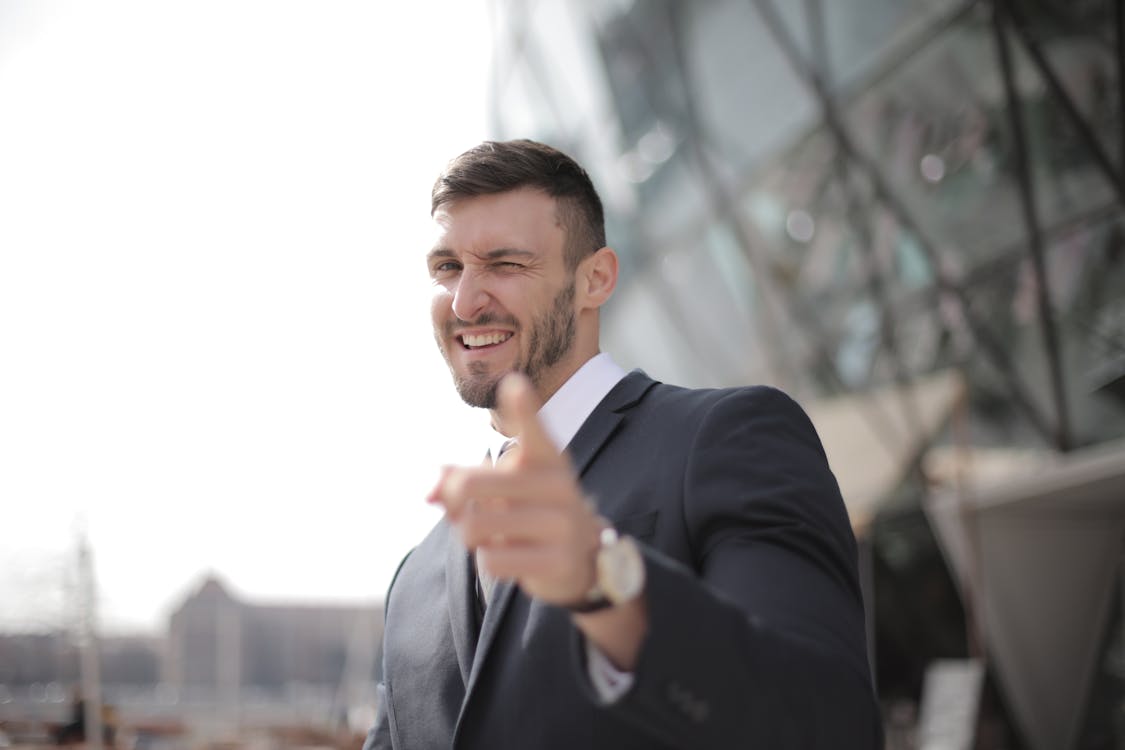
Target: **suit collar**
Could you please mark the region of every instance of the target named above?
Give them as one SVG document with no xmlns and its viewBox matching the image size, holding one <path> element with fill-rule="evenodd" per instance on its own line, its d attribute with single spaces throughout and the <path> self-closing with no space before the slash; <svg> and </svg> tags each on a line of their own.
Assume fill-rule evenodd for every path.
<svg viewBox="0 0 1125 750">
<path fill-rule="evenodd" d="M 637 403 L 657 383 L 640 370 L 633 370 L 622 379 L 605 397 L 585 421 L 567 447 L 577 474 L 581 477 L 602 446 L 616 430 L 627 411 Z"/>
<path fill-rule="evenodd" d="M 539 411 L 540 422 L 559 452 L 562 452 L 589 416 L 620 381 L 628 374 L 613 361 L 608 353 L 601 352 L 587 361 L 553 393 Z"/>
</svg>

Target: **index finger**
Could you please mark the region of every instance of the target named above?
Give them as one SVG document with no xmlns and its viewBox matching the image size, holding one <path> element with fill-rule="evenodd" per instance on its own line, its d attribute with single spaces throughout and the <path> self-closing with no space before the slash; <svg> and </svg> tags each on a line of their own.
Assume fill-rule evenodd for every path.
<svg viewBox="0 0 1125 750">
<path fill-rule="evenodd" d="M 529 379 L 520 373 L 510 373 L 500 382 L 497 395 L 497 403 L 503 422 L 513 430 L 519 449 L 519 454 L 524 460 L 534 463 L 553 463 L 558 460 L 559 451 L 543 426 L 538 416 L 539 405 L 537 397 Z"/>
</svg>

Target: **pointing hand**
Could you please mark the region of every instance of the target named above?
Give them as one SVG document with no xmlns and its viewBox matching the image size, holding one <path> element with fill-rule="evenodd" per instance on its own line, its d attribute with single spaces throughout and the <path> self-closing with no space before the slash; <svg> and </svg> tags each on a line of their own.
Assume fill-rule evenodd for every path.
<svg viewBox="0 0 1125 750">
<path fill-rule="evenodd" d="M 503 423 L 517 440 L 495 467 L 458 467 L 445 470 L 429 500 L 443 504 L 449 521 L 456 527 L 466 547 L 478 551 L 478 562 L 496 577 L 514 579 L 528 595 L 556 604 L 569 604 L 580 600 L 595 580 L 594 559 L 601 530 L 606 524 L 583 494 L 567 456 L 560 454 L 538 418 L 538 400 L 529 380 L 521 374 L 509 374 L 499 384 L 498 405 Z"/>
</svg>

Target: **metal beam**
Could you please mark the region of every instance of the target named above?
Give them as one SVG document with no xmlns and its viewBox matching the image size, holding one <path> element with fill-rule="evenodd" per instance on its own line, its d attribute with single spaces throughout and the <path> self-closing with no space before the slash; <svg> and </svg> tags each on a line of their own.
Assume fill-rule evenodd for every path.
<svg viewBox="0 0 1125 750">
<path fill-rule="evenodd" d="M 1021 104 L 1016 87 L 1009 44 L 1004 26 L 1006 21 L 1012 19 L 1007 7 L 1010 0 L 993 0 L 993 31 L 1003 79 L 1010 127 L 1014 144 L 1015 166 L 1021 206 L 1028 239 L 1027 247 L 1036 281 L 1036 295 L 1042 336 L 1049 370 L 1050 384 L 1056 412 L 1055 441 L 1058 449 L 1065 452 L 1072 448 L 1069 418 L 1057 330 L 1050 298 L 1050 292 L 1045 263 L 1045 252 L 1037 214 L 1034 180 L 1030 166 L 1030 156 L 1021 111 Z"/>
</svg>

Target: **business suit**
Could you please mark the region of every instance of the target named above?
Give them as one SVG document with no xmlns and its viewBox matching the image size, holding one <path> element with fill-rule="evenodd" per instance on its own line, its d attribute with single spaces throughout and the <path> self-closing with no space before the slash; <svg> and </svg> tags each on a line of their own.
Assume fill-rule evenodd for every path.
<svg viewBox="0 0 1125 750">
<path fill-rule="evenodd" d="M 854 542 L 839 492 L 811 423 L 792 401 L 774 389 L 688 390 L 660 384 L 635 371 L 620 382 L 591 414 L 567 448 L 583 486 L 618 529 L 643 543 L 649 627 L 636 669 L 634 686 L 620 701 L 605 707 L 589 684 L 581 641 L 566 611 L 529 599 L 512 584 L 501 583 L 493 595 L 477 636 L 471 558 L 443 520 L 404 562 L 388 595 L 379 714 L 366 748 L 574 748 L 877 747 L 881 730 L 867 666 Z"/>
</svg>

